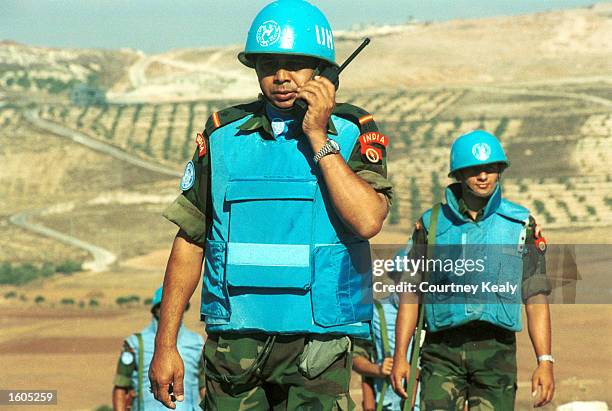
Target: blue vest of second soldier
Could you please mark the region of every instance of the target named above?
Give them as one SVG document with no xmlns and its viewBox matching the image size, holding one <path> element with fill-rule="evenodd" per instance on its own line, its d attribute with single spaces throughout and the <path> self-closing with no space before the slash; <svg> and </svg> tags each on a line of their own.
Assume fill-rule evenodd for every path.
<svg viewBox="0 0 612 411">
<path fill-rule="evenodd" d="M 259 132 L 241 132 L 236 128 L 249 119 L 251 115 L 216 129 L 209 137 L 211 159 L 212 227 L 206 242 L 206 260 L 201 310 L 208 332 L 264 332 L 290 334 L 316 333 L 323 334 L 332 333 L 368 337 L 372 312 L 371 264 L 369 243 L 358 238 L 340 221 L 329 198 L 318 166 L 313 163 L 311 146 L 298 123 L 268 111 L 275 134 L 274 139 L 264 139 Z M 359 135 L 359 128 L 351 122 L 336 116 L 331 116 L 339 135 L 330 137 L 339 143 L 342 157 L 347 161 Z M 280 119 L 286 121 L 285 127 L 279 124 Z"/>
<path fill-rule="evenodd" d="M 475 222 L 461 214 L 455 192 L 458 187 L 456 183 L 446 189 L 446 203 L 441 206 L 436 233 L 436 248 L 434 257 L 444 259 L 449 257 L 456 261 L 460 259 L 480 259 L 485 271 L 464 272 L 460 275 L 442 270 L 430 274 L 429 283 L 440 285 L 453 283 L 462 285 L 470 284 L 479 286 L 478 292 L 474 295 L 452 292 L 425 293 L 425 317 L 427 329 L 433 332 L 458 326 L 477 320 L 486 321 L 506 329 L 514 331 L 521 331 L 521 288 L 523 269 L 523 258 L 526 230 L 529 219 L 529 210 L 502 198 L 499 184 L 488 202 L 481 220 Z M 516 293 L 508 292 L 507 288 L 491 291 L 482 288 L 483 283 L 498 286 L 516 285 Z M 431 217 L 431 208 L 422 216 L 425 227 L 429 230 Z"/>
<path fill-rule="evenodd" d="M 203 338 L 199 335 L 181 326 L 178 336 L 177 347 L 185 366 L 184 385 L 185 400 L 181 402 L 176 402 L 176 410 L 194 411 L 199 409 L 200 396 L 199 389 L 199 365 L 202 356 Z M 150 385 L 148 375 L 149 367 L 154 351 L 154 342 L 157 329 L 157 320 L 153 319 L 149 326 L 141 331 L 143 343 L 143 366 L 142 375 L 144 387 L 142 387 L 143 399 L 135 398 L 132 409 L 139 410 L 139 401 L 143 401 L 143 410 L 168 410 L 165 406 L 155 399 L 149 389 Z M 135 360 L 138 365 L 139 351 L 139 343 L 136 335 L 132 335 L 126 340 L 135 353 Z M 138 394 L 139 377 L 137 369 L 131 376 L 132 386 Z"/>
</svg>

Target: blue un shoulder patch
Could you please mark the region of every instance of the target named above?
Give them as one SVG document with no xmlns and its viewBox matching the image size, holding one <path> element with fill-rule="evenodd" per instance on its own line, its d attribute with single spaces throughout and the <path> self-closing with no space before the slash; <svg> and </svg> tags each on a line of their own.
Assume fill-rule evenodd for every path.
<svg viewBox="0 0 612 411">
<path fill-rule="evenodd" d="M 186 166 L 180 185 L 181 190 L 186 191 L 193 187 L 195 180 L 195 167 L 193 161 L 189 161 Z"/>
</svg>

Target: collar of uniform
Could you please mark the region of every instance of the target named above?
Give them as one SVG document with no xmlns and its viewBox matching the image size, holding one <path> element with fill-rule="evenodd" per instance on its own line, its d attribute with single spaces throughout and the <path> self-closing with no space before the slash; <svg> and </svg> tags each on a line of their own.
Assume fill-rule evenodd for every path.
<svg viewBox="0 0 612 411">
<path fill-rule="evenodd" d="M 263 131 L 262 135 L 264 139 L 275 139 L 270 120 L 266 112 L 265 106 L 266 102 L 260 94 L 259 100 L 262 102 L 253 114 L 253 116 L 240 126 L 237 128 L 242 131 L 246 132 Z M 338 133 L 334 123 L 330 116 L 328 123 L 328 134 L 337 135 Z"/>
<path fill-rule="evenodd" d="M 478 212 L 475 220 L 472 220 L 469 215 L 468 208 L 465 202 L 461 197 L 462 188 L 460 183 L 453 183 L 447 187 L 445 194 L 447 203 L 456 216 L 465 221 L 473 221 L 478 222 L 486 218 L 495 213 L 501 202 L 501 188 L 499 182 L 494 191 L 491 195 L 485 207 Z"/>
<path fill-rule="evenodd" d="M 464 199 L 460 198 L 458 201 L 459 212 L 468 219 L 470 220 L 472 219 L 469 213 L 469 209 Z M 484 213 L 484 208 L 478 211 L 476 217 L 473 221 L 477 222 L 481 220 Z"/>
</svg>

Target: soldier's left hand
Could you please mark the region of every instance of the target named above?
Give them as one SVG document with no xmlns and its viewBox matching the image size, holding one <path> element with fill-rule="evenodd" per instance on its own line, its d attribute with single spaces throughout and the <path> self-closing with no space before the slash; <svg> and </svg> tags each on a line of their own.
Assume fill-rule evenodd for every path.
<svg viewBox="0 0 612 411">
<path fill-rule="evenodd" d="M 298 88 L 298 92 L 297 97 L 305 100 L 308 104 L 308 109 L 303 120 L 302 127 L 304 132 L 311 140 L 311 144 L 316 143 L 320 143 L 324 144 L 327 138 L 328 121 L 335 107 L 335 97 L 336 91 L 334 85 L 326 78 L 319 76 L 315 76 L 314 78 Z M 313 139 L 320 140 L 315 142 Z"/>
<path fill-rule="evenodd" d="M 534 397 L 538 394 L 538 389 L 540 386 L 540 394 L 539 398 L 535 399 L 534 407 L 541 407 L 549 403 L 553 399 L 554 393 L 554 387 L 553 364 L 547 361 L 543 361 L 538 366 L 534 372 L 532 378 L 532 396 Z"/>
</svg>

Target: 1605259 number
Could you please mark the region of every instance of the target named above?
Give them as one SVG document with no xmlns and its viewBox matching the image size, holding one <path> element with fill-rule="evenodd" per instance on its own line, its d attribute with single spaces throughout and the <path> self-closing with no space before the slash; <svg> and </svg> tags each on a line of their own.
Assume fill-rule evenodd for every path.
<svg viewBox="0 0 612 411">
<path fill-rule="evenodd" d="M 0 390 L 0 405 L 23 405 L 27 404 L 46 405 L 52 405 L 57 404 L 57 390 Z"/>
</svg>

